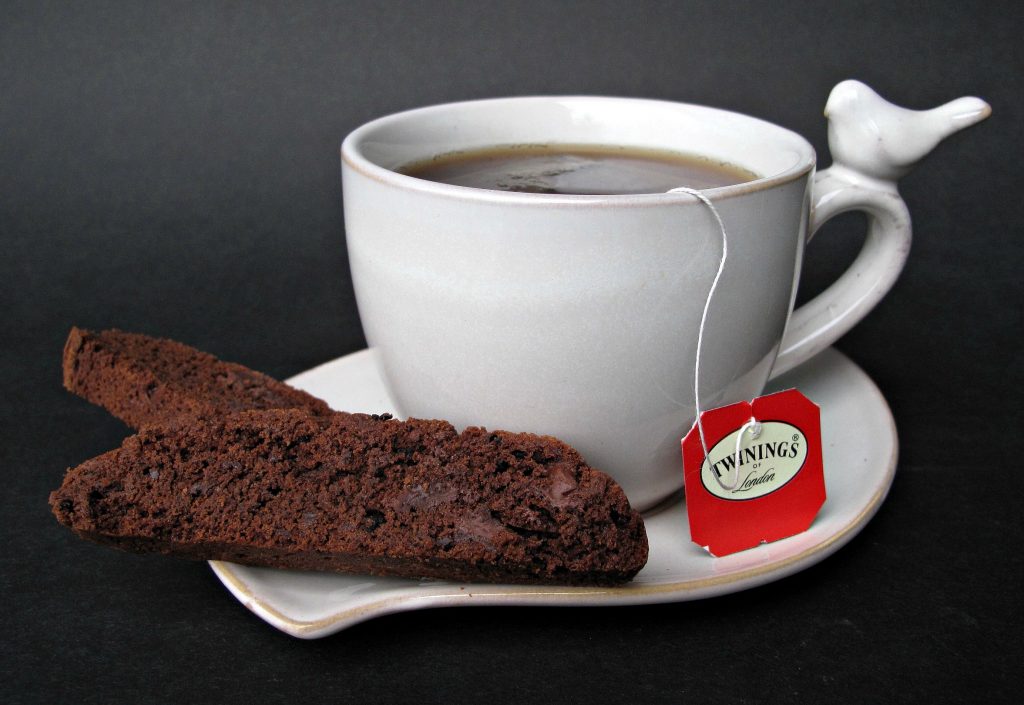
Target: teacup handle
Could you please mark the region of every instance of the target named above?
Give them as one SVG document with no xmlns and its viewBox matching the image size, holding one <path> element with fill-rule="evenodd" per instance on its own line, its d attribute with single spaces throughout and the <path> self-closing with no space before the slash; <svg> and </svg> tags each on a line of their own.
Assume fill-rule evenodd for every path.
<svg viewBox="0 0 1024 705">
<path fill-rule="evenodd" d="M 868 229 L 864 245 L 854 262 L 828 289 L 792 312 L 771 377 L 790 370 L 826 348 L 858 323 L 888 292 L 900 274 L 909 252 L 912 234 L 909 210 L 897 191 L 897 181 L 945 137 L 989 116 L 990 107 L 978 98 L 961 98 L 929 111 L 913 111 L 890 104 L 865 85 L 856 81 L 843 81 L 833 89 L 824 112 L 829 121 L 829 146 L 835 163 L 815 176 L 807 241 L 829 219 L 841 213 L 857 210 L 867 213 Z"/>
</svg>

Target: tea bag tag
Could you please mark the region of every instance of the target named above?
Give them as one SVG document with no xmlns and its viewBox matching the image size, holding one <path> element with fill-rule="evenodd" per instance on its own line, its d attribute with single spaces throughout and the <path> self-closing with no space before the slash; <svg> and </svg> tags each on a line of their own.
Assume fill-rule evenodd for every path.
<svg viewBox="0 0 1024 705">
<path fill-rule="evenodd" d="M 704 440 L 696 422 L 682 442 L 686 504 L 692 540 L 716 557 L 725 555 L 791 536 L 807 530 L 826 499 L 823 469 L 819 407 L 797 390 L 791 389 L 703 412 L 700 417 Z"/>
</svg>

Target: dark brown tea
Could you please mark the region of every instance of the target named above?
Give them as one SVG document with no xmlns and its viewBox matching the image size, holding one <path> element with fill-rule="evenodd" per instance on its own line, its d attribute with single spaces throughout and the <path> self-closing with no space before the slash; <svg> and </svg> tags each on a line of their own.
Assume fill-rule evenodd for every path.
<svg viewBox="0 0 1024 705">
<path fill-rule="evenodd" d="M 495 190 L 532 193 L 594 195 L 660 193 L 683 186 L 699 190 L 736 184 L 756 179 L 757 175 L 736 166 L 719 164 L 703 158 L 668 151 L 581 145 L 524 145 L 491 148 L 447 154 L 409 165 L 399 170 L 403 174 L 441 183 Z"/>
</svg>

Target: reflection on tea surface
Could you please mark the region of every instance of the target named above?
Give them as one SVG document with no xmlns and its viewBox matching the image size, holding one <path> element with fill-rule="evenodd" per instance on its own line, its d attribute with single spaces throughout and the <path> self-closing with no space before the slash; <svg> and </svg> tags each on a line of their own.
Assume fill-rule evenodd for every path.
<svg viewBox="0 0 1024 705">
<path fill-rule="evenodd" d="M 735 166 L 720 164 L 705 158 L 666 151 L 615 147 L 554 144 L 497 147 L 447 154 L 403 167 L 399 173 L 441 183 L 494 190 L 532 193 L 594 195 L 661 193 L 679 187 L 706 189 L 736 184 L 756 179 L 758 175 Z"/>
</svg>

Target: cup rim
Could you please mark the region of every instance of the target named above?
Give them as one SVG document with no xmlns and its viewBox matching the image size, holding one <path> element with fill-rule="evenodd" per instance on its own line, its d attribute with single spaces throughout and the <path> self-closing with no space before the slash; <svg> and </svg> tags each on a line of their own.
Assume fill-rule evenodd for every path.
<svg viewBox="0 0 1024 705">
<path fill-rule="evenodd" d="M 464 107 L 506 102 L 549 101 L 608 101 L 675 106 L 740 119 L 762 129 L 772 131 L 792 142 L 801 152 L 800 157 L 794 164 L 778 172 L 741 183 L 701 190 L 702 194 L 714 201 L 764 191 L 800 178 L 813 171 L 816 165 L 816 154 L 812 145 L 801 135 L 774 123 L 742 113 L 695 103 L 642 98 L 576 94 L 572 95 L 531 95 L 481 99 L 440 103 L 392 113 L 376 118 L 357 127 L 344 138 L 340 150 L 342 165 L 368 178 L 391 186 L 465 200 L 505 203 L 521 203 L 537 205 L 660 205 L 674 201 L 697 201 L 696 197 L 685 192 L 630 194 L 544 194 L 504 191 L 441 183 L 401 173 L 375 163 L 362 153 L 362 143 L 369 135 L 398 121 L 409 120 L 432 113 Z"/>
</svg>

